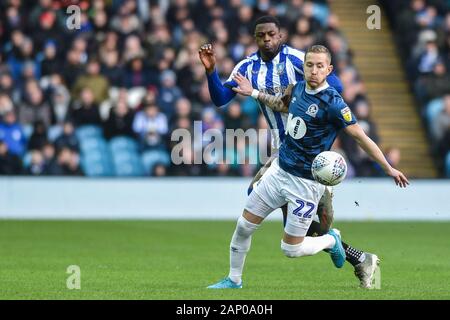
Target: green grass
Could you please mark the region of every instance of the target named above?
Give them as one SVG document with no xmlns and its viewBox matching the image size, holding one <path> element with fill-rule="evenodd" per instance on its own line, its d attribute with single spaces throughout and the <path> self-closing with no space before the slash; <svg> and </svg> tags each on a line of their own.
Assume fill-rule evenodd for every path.
<svg viewBox="0 0 450 320">
<path fill-rule="evenodd" d="M 346 264 L 343 269 L 335 269 L 326 253 L 310 257 L 291 259 L 284 257 L 279 248 L 282 229 L 279 222 L 265 222 L 255 235 L 244 273 L 244 290 L 206 290 L 206 286 L 215 282 L 228 273 L 228 245 L 236 222 L 228 221 L 22 221 L 0 220 L 0 299 L 272 299 L 450 299 L 450 222 L 441 223 L 395 222 L 337 223 L 336 227 L 340 228 L 345 240 L 356 247 L 377 253 L 381 258 L 381 290 L 360 290 L 351 265 Z M 81 269 L 81 290 L 70 290 L 66 288 L 67 270 L 68 265 L 78 265 Z"/>
</svg>

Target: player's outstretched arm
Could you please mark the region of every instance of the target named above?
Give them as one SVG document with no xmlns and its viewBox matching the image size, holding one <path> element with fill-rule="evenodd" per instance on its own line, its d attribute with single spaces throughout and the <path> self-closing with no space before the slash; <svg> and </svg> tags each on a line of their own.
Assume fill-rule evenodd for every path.
<svg viewBox="0 0 450 320">
<path fill-rule="evenodd" d="M 249 80 L 240 74 L 238 73 L 232 78 L 239 86 L 232 88 L 233 91 L 242 95 L 247 96 L 251 96 L 253 97 L 275 111 L 287 113 L 290 100 L 290 96 L 292 91 L 292 85 L 289 85 L 285 92 L 283 96 L 277 96 L 266 94 L 257 90 L 253 88 Z"/>
<path fill-rule="evenodd" d="M 405 187 L 410 183 L 405 176 L 401 171 L 397 170 L 390 165 L 384 156 L 382 152 L 375 142 L 367 136 L 361 127 L 357 123 L 348 126 L 343 130 L 353 138 L 354 138 L 361 148 L 373 159 L 382 167 L 384 171 L 387 175 L 392 177 L 397 185 L 401 187 Z"/>
<path fill-rule="evenodd" d="M 208 87 L 212 101 L 218 107 L 226 104 L 234 98 L 235 94 L 230 88 L 226 87 L 222 84 L 220 79 L 215 68 L 216 62 L 215 53 L 213 48 L 211 44 L 206 44 L 201 46 L 199 50 L 199 57 L 205 69 L 207 77 L 208 83 Z"/>
</svg>

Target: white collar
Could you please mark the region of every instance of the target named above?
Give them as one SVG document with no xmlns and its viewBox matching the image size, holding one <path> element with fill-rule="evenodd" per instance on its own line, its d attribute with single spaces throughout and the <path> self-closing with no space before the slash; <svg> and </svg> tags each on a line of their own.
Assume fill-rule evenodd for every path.
<svg viewBox="0 0 450 320">
<path fill-rule="evenodd" d="M 329 86 L 329 85 L 326 80 L 325 80 L 324 84 L 320 87 L 313 90 L 307 88 L 305 83 L 305 92 L 308 94 L 314 95 L 328 88 Z"/>
</svg>

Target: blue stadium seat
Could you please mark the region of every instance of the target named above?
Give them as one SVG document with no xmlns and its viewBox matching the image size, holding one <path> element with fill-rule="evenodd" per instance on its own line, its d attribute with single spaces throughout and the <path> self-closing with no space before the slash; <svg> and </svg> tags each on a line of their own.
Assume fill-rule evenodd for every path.
<svg viewBox="0 0 450 320">
<path fill-rule="evenodd" d="M 90 137 L 92 138 L 86 138 L 80 139 L 80 143 L 81 151 L 85 153 L 91 152 L 93 150 L 99 150 L 103 152 L 107 152 L 109 151 L 105 142 L 104 139 L 95 137 Z"/>
<path fill-rule="evenodd" d="M 86 175 L 91 177 L 100 176 L 111 176 L 114 174 L 113 173 L 111 169 L 105 162 L 82 158 L 81 165 Z"/>
<path fill-rule="evenodd" d="M 83 169 L 87 176 L 114 176 L 114 168 L 112 163 L 111 154 L 107 144 L 101 133 L 101 128 L 94 126 L 85 126 L 76 130 L 76 134 L 80 141 L 81 159 L 81 164 Z"/>
<path fill-rule="evenodd" d="M 444 108 L 443 104 L 443 100 L 444 99 L 440 98 L 439 99 L 435 99 L 428 103 L 425 110 L 426 118 L 428 124 L 430 127 L 434 121 L 435 123 L 436 118 L 443 109 Z"/>
<path fill-rule="evenodd" d="M 86 138 L 93 138 L 93 137 L 97 138 L 101 138 L 103 134 L 102 128 L 98 126 L 94 125 L 83 125 L 85 126 L 81 126 L 76 129 L 75 133 L 77 137 L 80 141 Z"/>
<path fill-rule="evenodd" d="M 112 152 L 120 151 L 125 150 L 133 151 L 137 152 L 138 150 L 138 146 L 137 142 L 133 139 L 129 137 L 125 136 L 119 136 L 112 138 L 109 143 Z"/>
<path fill-rule="evenodd" d="M 28 141 L 33 133 L 34 129 L 32 125 L 28 124 L 23 124 L 22 126 L 25 136 L 27 140 Z"/>
<path fill-rule="evenodd" d="M 450 151 L 449 151 L 446 156 L 445 163 L 445 174 L 447 178 L 450 178 Z"/>
<path fill-rule="evenodd" d="M 142 176 L 143 174 L 142 166 L 139 161 L 131 161 L 133 162 L 129 162 L 119 163 L 115 165 L 115 172 L 116 176 L 122 177 L 127 176 Z"/>
<path fill-rule="evenodd" d="M 143 153 L 141 158 L 143 167 L 144 167 L 145 172 L 147 175 L 152 173 L 153 169 L 156 164 L 160 163 L 166 166 L 170 166 L 170 159 L 169 155 L 166 151 L 162 150 L 150 150 Z"/>
<path fill-rule="evenodd" d="M 22 162 L 24 167 L 27 168 L 31 165 L 31 159 L 32 155 L 30 151 L 28 152 L 26 152 L 22 158 Z"/>
<path fill-rule="evenodd" d="M 122 149 L 124 150 L 118 150 L 112 153 L 112 155 L 115 171 L 116 176 L 142 176 L 144 173 L 143 167 L 138 154 L 137 151 Z"/>
<path fill-rule="evenodd" d="M 61 136 L 63 132 L 63 127 L 59 125 L 49 126 L 47 133 L 47 137 L 50 142 L 54 142 L 57 138 Z"/>
</svg>

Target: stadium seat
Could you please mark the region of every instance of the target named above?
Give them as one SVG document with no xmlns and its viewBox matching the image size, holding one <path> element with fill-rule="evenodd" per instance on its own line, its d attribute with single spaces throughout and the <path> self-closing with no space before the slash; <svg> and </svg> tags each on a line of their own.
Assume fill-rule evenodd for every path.
<svg viewBox="0 0 450 320">
<path fill-rule="evenodd" d="M 62 135 L 63 131 L 63 127 L 58 125 L 54 125 L 54 126 L 49 127 L 47 133 L 47 137 L 50 142 L 52 142 L 56 141 L 56 139 Z"/>
<path fill-rule="evenodd" d="M 162 165 L 169 166 L 170 164 L 170 158 L 168 153 L 162 150 L 151 150 L 143 153 L 141 157 L 144 170 L 147 175 L 151 174 L 155 165 L 159 163 L 164 164 Z"/>
<path fill-rule="evenodd" d="M 83 169 L 87 176 L 114 176 L 114 168 L 111 157 L 111 153 L 105 140 L 102 136 L 101 128 L 96 126 L 83 126 L 76 130 L 77 137 L 79 137 L 81 154 L 81 164 Z"/>
<path fill-rule="evenodd" d="M 443 109 L 443 101 L 440 97 L 439 99 L 435 99 L 428 103 L 426 107 L 425 115 L 426 117 L 427 123 L 430 127 L 436 120 L 436 118 Z"/>
<path fill-rule="evenodd" d="M 78 128 L 77 128 L 75 133 L 77 137 L 80 141 L 86 138 L 93 138 L 91 137 L 101 138 L 102 136 L 102 128 L 98 126 L 94 125 L 85 125 Z"/>
<path fill-rule="evenodd" d="M 116 150 L 112 153 L 113 157 L 112 156 L 115 170 L 115 174 L 118 176 L 139 176 L 145 174 L 138 154 L 136 150 L 121 149 L 123 150 Z"/>
<path fill-rule="evenodd" d="M 130 161 L 132 162 L 127 162 L 116 164 L 115 168 L 115 172 L 116 176 L 122 177 L 129 176 L 142 176 L 143 174 L 142 166 L 139 161 Z"/>
<path fill-rule="evenodd" d="M 107 164 L 102 161 L 90 160 L 91 159 L 82 158 L 81 165 L 86 175 L 91 177 L 100 176 L 112 176 L 113 174 L 112 170 L 111 169 Z"/>
<path fill-rule="evenodd" d="M 32 125 L 24 124 L 21 126 L 23 127 L 23 131 L 27 140 L 28 141 L 33 133 L 34 129 Z"/>
<path fill-rule="evenodd" d="M 113 153 L 117 151 L 128 150 L 137 152 L 138 150 L 138 145 L 136 141 L 129 137 L 125 136 L 118 136 L 113 138 L 112 138 L 109 143 L 110 148 Z"/>
<path fill-rule="evenodd" d="M 31 159 L 32 155 L 31 151 L 27 152 L 26 152 L 22 158 L 22 161 L 24 168 L 28 168 L 29 167 L 31 163 Z"/>
<path fill-rule="evenodd" d="M 450 151 L 449 151 L 446 156 L 445 163 L 445 172 L 446 178 L 450 178 Z"/>
<path fill-rule="evenodd" d="M 101 138 L 92 137 L 90 138 L 86 138 L 80 139 L 80 141 L 81 151 L 84 153 L 88 153 L 94 150 L 98 150 L 102 152 L 108 152 L 107 146 L 105 141 Z"/>
<path fill-rule="evenodd" d="M 86 175 L 91 176 L 113 176 L 114 174 L 113 166 L 111 162 L 111 157 L 108 150 L 104 150 L 98 149 L 92 149 L 87 152 L 82 152 L 81 159 L 81 165 Z"/>
</svg>

